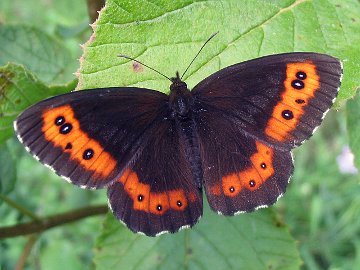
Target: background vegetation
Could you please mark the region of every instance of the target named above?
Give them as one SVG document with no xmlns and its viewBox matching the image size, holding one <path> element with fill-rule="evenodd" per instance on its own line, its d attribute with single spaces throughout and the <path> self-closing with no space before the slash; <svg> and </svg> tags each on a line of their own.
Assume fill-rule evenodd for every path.
<svg viewBox="0 0 360 270">
<path fill-rule="evenodd" d="M 109 0 L 93 30 L 90 26 L 87 1 L 16 0 L 0 2 L 0 238 L 0 269 L 108 269 L 112 267 L 123 269 L 332 269 L 360 269 L 360 190 L 357 171 L 353 164 L 351 150 L 355 155 L 355 163 L 360 167 L 360 97 L 355 95 L 360 83 L 360 4 L 357 0 L 339 1 L 332 0 L 224 1 L 169 1 L 163 0 L 133 1 Z M 149 238 L 131 233 L 110 214 L 105 216 L 106 195 L 104 190 L 92 191 L 82 190 L 66 183 L 31 157 L 14 137 L 12 122 L 16 115 L 31 104 L 46 97 L 72 90 L 98 87 L 135 85 L 168 91 L 168 82 L 147 69 L 139 71 L 127 61 L 116 57 L 119 52 L 135 57 L 171 76 L 177 70 L 183 70 L 205 40 L 216 31 L 221 32 L 206 48 L 191 68 L 186 81 L 192 86 L 218 69 L 234 63 L 272 53 L 296 51 L 314 51 L 327 53 L 340 58 L 345 65 L 344 80 L 334 110 L 330 111 L 318 132 L 302 146 L 295 150 L 295 172 L 286 194 L 274 207 L 231 218 L 217 216 L 206 208 L 204 216 L 194 229 L 155 238 Z M 34 221 L 36 233 L 14 237 L 9 234 L 9 227 Z M 13 231 L 13 235 L 25 234 L 30 226 Z M 65 217 L 76 222 L 64 225 Z M 48 230 L 47 225 L 60 225 Z M 78 45 L 85 43 L 84 50 Z"/>
</svg>

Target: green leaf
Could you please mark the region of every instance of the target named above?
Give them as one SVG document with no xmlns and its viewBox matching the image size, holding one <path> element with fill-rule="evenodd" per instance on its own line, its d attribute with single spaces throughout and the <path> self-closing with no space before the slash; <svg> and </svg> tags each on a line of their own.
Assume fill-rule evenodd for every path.
<svg viewBox="0 0 360 270">
<path fill-rule="evenodd" d="M 0 165 L 1 163 L 0 170 L 0 193 L 3 194 L 7 194 L 11 191 L 13 190 L 15 184 L 16 178 L 16 163 L 15 163 L 11 153 L 9 150 L 8 145 L 4 144 L 0 146 Z M 2 200 L 0 200 L 0 205 L 2 202 Z"/>
<path fill-rule="evenodd" d="M 244 214 L 234 217 L 219 216 L 207 209 L 203 219 L 191 230 L 187 229 L 173 235 L 167 234 L 152 238 L 130 232 L 125 226 L 120 224 L 110 213 L 106 218 L 103 230 L 97 241 L 95 259 L 96 269 L 209 269 L 299 269 L 301 263 L 295 242 L 290 235 L 287 229 L 280 223 L 276 219 L 268 209 L 249 214 Z"/>
<path fill-rule="evenodd" d="M 268 54 L 297 51 L 312 51 L 331 54 L 343 60 L 345 65 L 343 84 L 336 104 L 338 108 L 342 102 L 355 94 L 355 90 L 359 85 L 359 63 L 358 58 L 360 54 L 360 22 L 359 18 L 360 4 L 357 0 L 341 1 L 312 0 L 252 1 L 192 1 L 188 0 L 174 1 L 159 0 L 155 1 L 132 1 L 108 0 L 94 27 L 95 32 L 86 44 L 81 62 L 78 89 L 115 86 L 137 86 L 151 88 L 164 92 L 169 92 L 169 82 L 154 72 L 144 67 L 140 68 L 130 61 L 117 57 L 118 54 L 124 54 L 136 58 L 169 76 L 175 75 L 175 71 L 183 72 L 205 40 L 213 33 L 219 31 L 218 35 L 209 43 L 194 63 L 185 77 L 190 88 L 214 72 L 229 65 Z"/>
<path fill-rule="evenodd" d="M 338 101 L 343 101 L 355 96 L 357 90 L 360 86 L 360 46 L 354 47 L 348 46 L 350 47 L 344 47 L 342 51 L 338 53 L 338 57 L 343 58 L 344 72 L 344 77 L 351 78 L 351 80 L 344 79 L 342 82 L 341 89 L 346 89 L 349 91 L 340 91 L 338 97 Z M 339 106 L 334 107 L 338 108 Z M 360 30 L 360 25 L 359 28 Z"/>
<path fill-rule="evenodd" d="M 63 242 L 61 241 L 55 241 L 57 242 L 52 242 L 44 249 L 42 253 L 39 257 L 40 265 L 45 269 L 60 270 L 67 269 L 71 269 L 75 270 L 79 269 L 84 269 L 84 265 L 82 265 L 80 260 L 76 257 L 79 255 L 74 252 L 75 248 L 70 241 Z"/>
<path fill-rule="evenodd" d="M 338 0 L 329 1 L 323 0 L 234 1 L 230 0 L 216 1 L 193 1 L 189 0 L 171 1 L 160 0 L 152 1 L 143 0 L 134 1 L 108 0 L 97 21 L 93 26 L 94 33 L 85 45 L 79 73 L 79 81 L 77 89 L 117 86 L 135 86 L 155 89 L 168 94 L 170 82 L 149 69 L 117 56 L 121 54 L 133 57 L 171 77 L 178 71 L 183 72 L 208 37 L 215 32 L 220 32 L 204 49 L 184 77 L 190 89 L 211 74 L 226 66 L 265 55 L 277 53 L 299 51 L 311 51 L 330 54 L 341 59 L 344 63 L 345 72 L 343 82 L 336 106 L 340 106 L 343 101 L 353 96 L 359 84 L 359 60 L 360 23 L 359 19 L 360 6 L 357 0 L 342 1 Z M 132 234 L 128 229 L 119 225 L 111 215 L 107 219 L 97 245 L 96 261 L 98 268 L 103 269 L 116 266 L 122 268 L 170 269 L 187 268 L 192 269 L 201 268 L 230 269 L 228 268 L 261 269 L 269 268 L 298 269 L 300 262 L 294 242 L 284 228 L 278 228 L 267 211 L 232 218 L 218 217 L 207 211 L 200 223 L 194 229 L 153 239 Z"/>
<path fill-rule="evenodd" d="M 354 154 L 355 158 L 355 164 L 358 170 L 360 170 L 360 93 L 358 93 L 355 97 L 354 99 L 348 101 L 346 105 L 346 112 L 347 130 L 349 138 L 349 145 L 353 154 Z"/>
<path fill-rule="evenodd" d="M 86 1 L 77 1 L 69 0 L 53 1 L 25 0 L 27 1 L 19 0 L 14 0 L 10 1 L 0 1 L 0 14 L 1 22 L 8 24 L 17 24 L 20 22 L 25 22 L 50 32 L 57 26 L 69 26 L 78 24 L 89 20 L 87 12 L 87 8 Z"/>
<path fill-rule="evenodd" d="M 29 106 L 50 96 L 70 91 L 76 82 L 74 81 L 66 85 L 49 87 L 36 78 L 32 73 L 21 66 L 14 64 L 8 64 L 5 66 L 0 68 L 0 143 L 4 142 L 7 139 L 13 134 L 13 122 L 19 113 Z"/>
<path fill-rule="evenodd" d="M 28 69 L 35 73 L 42 81 L 52 84 L 68 82 L 73 79 L 73 74 L 76 70 L 76 61 L 72 60 L 70 53 L 60 41 L 56 40 L 43 32 L 33 27 L 17 25 L 1 25 L 0 28 L 0 65 L 4 65 L 9 62 L 13 62 L 24 65 Z"/>
</svg>

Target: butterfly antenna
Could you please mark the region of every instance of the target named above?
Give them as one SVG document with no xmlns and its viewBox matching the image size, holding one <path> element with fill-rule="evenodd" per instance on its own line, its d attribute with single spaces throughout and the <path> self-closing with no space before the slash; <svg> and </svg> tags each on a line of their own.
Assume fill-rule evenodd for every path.
<svg viewBox="0 0 360 270">
<path fill-rule="evenodd" d="M 157 70 L 137 60 L 128 56 L 120 54 L 120 55 L 117 56 L 123 58 L 130 60 L 131 60 L 140 64 L 154 71 L 160 75 L 166 78 L 171 81 L 173 81 L 170 78 Z"/>
<path fill-rule="evenodd" d="M 188 66 L 182 75 L 180 79 L 184 78 L 183 77 L 190 67 L 195 60 L 203 49 L 207 43 L 219 33 L 219 32 L 220 31 L 216 32 L 209 37 L 202 46 L 198 52 Z"/>
</svg>

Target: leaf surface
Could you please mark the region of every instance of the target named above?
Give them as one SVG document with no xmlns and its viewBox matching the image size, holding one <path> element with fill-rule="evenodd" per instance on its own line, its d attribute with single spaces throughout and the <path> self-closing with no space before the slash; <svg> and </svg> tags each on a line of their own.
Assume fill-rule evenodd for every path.
<svg viewBox="0 0 360 270">
<path fill-rule="evenodd" d="M 184 230 L 175 234 L 167 234 L 152 238 L 133 233 L 116 221 L 112 214 L 108 215 L 104 223 L 104 227 L 97 241 L 95 259 L 96 269 L 188 269 L 298 269 L 301 263 L 295 242 L 284 225 L 277 221 L 272 212 L 267 209 L 254 213 L 231 217 L 218 216 L 206 208 L 205 217 L 191 230 Z"/>
<path fill-rule="evenodd" d="M 51 96 L 67 92 L 74 88 L 75 80 L 66 85 L 49 87 L 47 86 L 22 66 L 10 63 L 0 68 L 0 143 L 4 142 L 7 139 L 13 134 L 13 122 L 19 113 L 31 105 L 50 96 Z"/>
<path fill-rule="evenodd" d="M 341 59 L 344 64 L 344 79 L 335 107 L 339 107 L 343 101 L 353 96 L 359 84 L 360 71 L 358 57 L 360 53 L 360 22 L 359 18 L 360 6 L 358 1 L 323 0 L 241 1 L 192 1 L 188 0 L 174 1 L 157 0 L 153 1 L 130 1 L 110 0 L 102 11 L 97 22 L 93 25 L 94 33 L 85 46 L 80 68 L 78 89 L 86 89 L 98 87 L 123 86 L 135 86 L 151 88 L 169 93 L 169 81 L 150 70 L 128 60 L 118 57 L 119 54 L 125 54 L 151 66 L 168 76 L 173 77 L 176 71 L 183 72 L 206 39 L 215 32 L 220 32 L 204 49 L 184 77 L 190 88 L 214 72 L 232 64 L 262 56 L 277 53 L 299 51 L 310 51 L 330 54 Z"/>
<path fill-rule="evenodd" d="M 355 97 L 354 99 L 348 101 L 346 105 L 346 112 L 347 130 L 349 138 L 349 145 L 351 150 L 355 157 L 354 163 L 358 170 L 360 170 L 360 94 L 358 93 Z"/>
<path fill-rule="evenodd" d="M 309 51 L 329 54 L 341 59 L 344 64 L 344 74 L 343 83 L 335 107 L 339 107 L 346 100 L 354 95 L 359 84 L 360 71 L 358 57 L 360 50 L 357 44 L 360 40 L 359 1 L 320 0 L 238 1 L 227 0 L 219 1 L 192 1 L 188 0 L 172 1 L 159 0 L 137 1 L 108 0 L 97 21 L 93 26 L 94 33 L 85 45 L 78 76 L 79 80 L 77 89 L 101 88 L 115 86 L 133 86 L 151 88 L 168 94 L 170 82 L 149 69 L 131 61 L 118 57 L 119 53 L 130 56 L 156 69 L 170 77 L 174 76 L 176 71 L 183 72 L 200 48 L 210 35 L 218 31 L 219 33 L 204 49 L 184 77 L 190 89 L 208 76 L 219 70 L 232 64 L 270 54 L 297 51 Z M 200 222 L 194 229 L 184 231 L 174 235 L 165 235 L 158 238 L 148 238 L 133 234 L 110 215 L 106 219 L 102 232 L 98 240 L 95 261 L 98 269 L 120 268 L 133 269 L 298 269 L 301 265 L 295 242 L 284 227 L 279 225 L 267 209 L 251 214 L 246 214 L 231 218 L 217 216 L 207 210 Z"/>
<path fill-rule="evenodd" d="M 72 60 L 70 52 L 66 48 L 61 42 L 39 30 L 33 27 L 18 25 L 0 25 L 0 65 L 4 65 L 10 62 L 18 63 L 23 65 L 28 69 L 35 73 L 41 80 L 49 84 L 58 84 L 65 83 L 73 79 L 72 73 L 74 73 L 76 69 L 76 61 Z"/>
</svg>

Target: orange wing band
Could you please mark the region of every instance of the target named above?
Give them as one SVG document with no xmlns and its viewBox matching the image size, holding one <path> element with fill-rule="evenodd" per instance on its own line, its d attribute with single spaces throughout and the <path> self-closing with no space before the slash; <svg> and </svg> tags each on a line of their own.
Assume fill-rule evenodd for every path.
<svg viewBox="0 0 360 270">
<path fill-rule="evenodd" d="M 278 141 L 284 141 L 289 138 L 289 135 L 291 131 L 295 130 L 301 118 L 305 112 L 304 108 L 315 95 L 315 92 L 320 88 L 319 76 L 316 70 L 316 66 L 310 62 L 305 63 L 293 63 L 287 64 L 286 71 L 286 77 L 284 84 L 285 91 L 281 94 L 281 98 L 278 104 L 274 108 L 271 117 L 266 126 L 265 133 L 269 136 Z"/>
<path fill-rule="evenodd" d="M 70 155 L 70 159 L 77 162 L 86 170 L 94 172 L 95 176 L 104 178 L 109 177 L 116 167 L 116 160 L 108 153 L 104 149 L 96 140 L 90 138 L 80 127 L 80 123 L 76 118 L 72 109 L 69 105 L 63 106 L 47 110 L 42 115 L 43 124 L 42 131 L 46 140 L 54 144 L 54 146 L 59 147 L 65 152 Z"/>
<path fill-rule="evenodd" d="M 257 189 L 265 182 L 274 174 L 273 161 L 273 149 L 259 142 L 256 142 L 256 146 L 257 150 L 250 158 L 252 165 L 244 170 L 224 176 L 221 180 L 221 184 L 211 186 L 209 190 L 210 194 L 217 196 L 221 195 L 223 191 L 224 196 L 234 197 L 240 193 L 243 188 L 253 191 Z"/>
<path fill-rule="evenodd" d="M 185 195 L 184 190 L 180 189 L 172 190 L 165 192 L 150 192 L 150 185 L 141 183 L 137 175 L 133 170 L 127 169 L 118 180 L 119 183 L 123 184 L 125 192 L 129 195 L 133 202 L 133 206 L 134 210 L 142 211 L 147 212 L 158 215 L 162 215 L 170 209 L 178 211 L 183 211 L 188 205 L 188 201 Z M 191 195 L 189 200 L 192 201 Z"/>
</svg>

